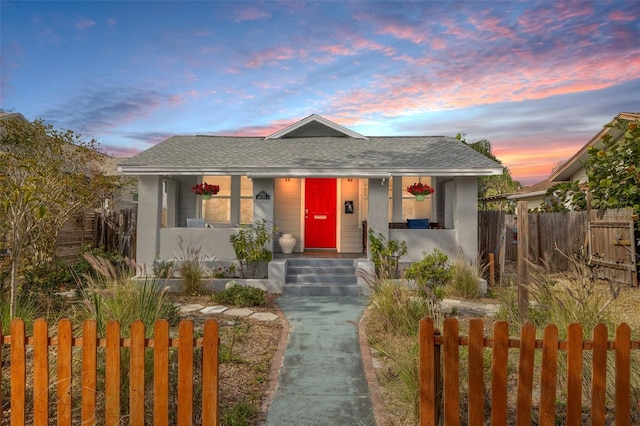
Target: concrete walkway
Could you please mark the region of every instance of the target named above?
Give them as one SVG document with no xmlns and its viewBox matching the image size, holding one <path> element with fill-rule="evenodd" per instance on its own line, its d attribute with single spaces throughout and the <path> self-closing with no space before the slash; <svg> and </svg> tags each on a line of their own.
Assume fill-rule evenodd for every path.
<svg viewBox="0 0 640 426">
<path fill-rule="evenodd" d="M 304 297 L 284 296 L 277 299 L 277 303 L 283 312 L 290 326 L 290 332 L 274 397 L 268 412 L 267 425 L 273 426 L 338 425 L 343 426 L 376 424 L 367 382 L 363 368 L 357 326 L 369 299 L 362 297 Z"/>
</svg>

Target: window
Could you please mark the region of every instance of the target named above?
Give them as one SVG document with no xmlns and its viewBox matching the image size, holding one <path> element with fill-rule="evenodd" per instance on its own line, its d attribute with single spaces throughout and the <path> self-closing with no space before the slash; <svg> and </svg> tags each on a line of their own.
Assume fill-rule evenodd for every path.
<svg viewBox="0 0 640 426">
<path fill-rule="evenodd" d="M 231 176 L 203 176 L 203 181 L 212 184 L 219 185 L 220 189 L 219 193 L 208 200 L 202 200 L 202 216 L 208 224 L 210 222 L 217 223 L 230 223 L 231 217 L 231 211 L 230 207 L 231 199 Z"/>
<path fill-rule="evenodd" d="M 253 184 L 252 180 L 245 176 L 241 176 L 240 181 L 240 224 L 253 224 Z"/>
<path fill-rule="evenodd" d="M 402 177 L 402 209 L 403 213 L 402 217 L 404 221 L 409 218 L 416 219 L 420 219 L 427 218 L 432 219 L 432 208 L 431 210 L 432 203 L 431 201 L 432 195 L 426 196 L 425 200 L 420 202 L 415 200 L 415 196 L 406 191 L 406 188 L 419 180 L 424 184 L 431 185 L 431 177 Z"/>
<path fill-rule="evenodd" d="M 249 224 L 253 223 L 253 184 L 251 180 L 245 176 L 203 176 L 203 181 L 220 186 L 220 192 L 208 200 L 202 200 L 202 216 L 207 223 L 235 224 Z M 231 193 L 235 181 L 235 193 Z M 236 211 L 236 217 L 232 217 L 232 211 Z M 239 177 L 239 195 L 237 184 Z M 237 216 L 239 211 L 239 219 Z"/>
</svg>

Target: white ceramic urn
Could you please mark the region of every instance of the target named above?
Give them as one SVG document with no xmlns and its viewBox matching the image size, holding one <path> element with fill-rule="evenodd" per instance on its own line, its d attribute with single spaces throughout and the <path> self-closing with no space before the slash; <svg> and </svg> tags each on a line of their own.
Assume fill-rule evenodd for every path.
<svg viewBox="0 0 640 426">
<path fill-rule="evenodd" d="M 292 253 L 296 243 L 296 239 L 293 235 L 293 234 L 288 233 L 284 233 L 279 239 L 278 241 L 281 248 L 282 252 L 283 253 L 287 254 Z"/>
</svg>

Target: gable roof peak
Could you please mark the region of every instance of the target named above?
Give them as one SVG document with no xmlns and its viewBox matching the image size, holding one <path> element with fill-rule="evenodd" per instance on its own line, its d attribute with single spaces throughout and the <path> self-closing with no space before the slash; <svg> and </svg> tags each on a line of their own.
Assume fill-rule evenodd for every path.
<svg viewBox="0 0 640 426">
<path fill-rule="evenodd" d="M 297 122 L 266 137 L 265 140 L 288 138 L 289 137 L 308 137 L 327 136 L 342 137 L 358 139 L 368 139 L 367 137 L 360 134 L 320 116 L 316 114 L 312 114 L 307 117 Z"/>
</svg>

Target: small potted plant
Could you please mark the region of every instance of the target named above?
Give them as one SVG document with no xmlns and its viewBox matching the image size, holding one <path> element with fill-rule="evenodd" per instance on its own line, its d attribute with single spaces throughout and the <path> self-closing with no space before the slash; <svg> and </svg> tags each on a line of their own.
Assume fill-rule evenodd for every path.
<svg viewBox="0 0 640 426">
<path fill-rule="evenodd" d="M 199 184 L 195 185 L 191 188 L 191 191 L 201 196 L 203 200 L 207 200 L 218 193 L 220 189 L 219 185 L 214 185 L 204 182 Z"/>
<path fill-rule="evenodd" d="M 406 188 L 408 192 L 415 196 L 416 200 L 420 202 L 424 201 L 425 197 L 435 192 L 434 188 L 426 184 L 421 183 L 420 177 L 418 182 L 413 184 Z"/>
</svg>

